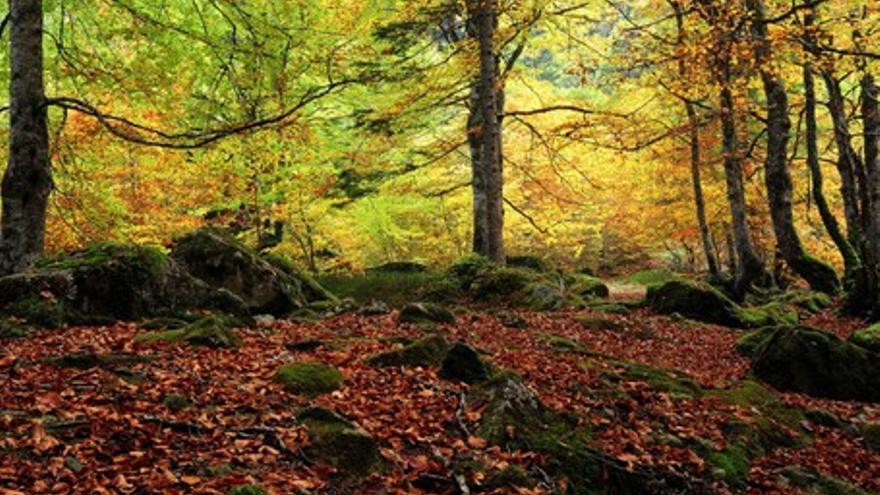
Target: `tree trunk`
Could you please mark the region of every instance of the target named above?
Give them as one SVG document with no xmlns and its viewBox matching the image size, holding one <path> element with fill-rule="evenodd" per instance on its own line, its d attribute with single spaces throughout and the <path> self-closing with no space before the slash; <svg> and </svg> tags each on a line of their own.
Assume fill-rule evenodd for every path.
<svg viewBox="0 0 880 495">
<path fill-rule="evenodd" d="M 7 274 L 22 270 L 43 252 L 48 199 L 53 187 L 51 172 L 43 75 L 42 20 L 42 0 L 9 0 L 11 58 L 9 159 L 2 183 L 2 228 L 0 232 L 0 272 Z"/>
<path fill-rule="evenodd" d="M 473 252 L 486 256 L 488 255 L 488 218 L 486 190 L 482 159 L 482 111 L 479 93 L 479 81 L 475 81 L 472 85 L 469 102 L 468 129 L 468 138 L 472 176 L 473 219 Z"/>
<path fill-rule="evenodd" d="M 497 111 L 499 99 L 498 89 L 498 61 L 495 51 L 494 40 L 497 0 L 476 0 L 479 2 L 476 21 L 480 56 L 480 105 L 483 124 L 481 133 L 482 143 L 481 159 L 486 188 L 487 228 L 487 237 L 486 241 L 488 258 L 496 263 L 503 264 L 505 260 L 503 237 L 503 175 L 500 158 L 500 147 L 501 141 L 499 119 Z"/>
<path fill-rule="evenodd" d="M 744 186 L 743 160 L 737 137 L 735 105 L 730 85 L 730 67 L 726 66 L 722 68 L 723 77 L 720 102 L 723 140 L 724 164 L 728 201 L 731 214 L 734 244 L 736 251 L 737 266 L 735 271 L 734 290 L 738 296 L 743 297 L 753 284 L 766 276 L 763 263 L 757 255 L 752 243 L 748 225 Z"/>
<path fill-rule="evenodd" d="M 768 107 L 767 124 L 767 148 L 765 162 L 765 181 L 772 222 L 778 248 L 783 258 L 795 272 L 807 281 L 813 289 L 831 294 L 836 293 L 839 289 L 839 282 L 833 268 L 808 254 L 804 249 L 794 224 L 792 201 L 793 186 L 788 166 L 787 153 L 791 126 L 788 102 L 785 86 L 781 79 L 766 67 L 761 67 L 760 74 Z M 747 0 L 747 6 L 753 15 L 752 28 L 755 57 L 760 65 L 769 63 L 770 49 L 764 13 L 764 6 L 762 0 Z"/>
<path fill-rule="evenodd" d="M 865 190 L 867 197 L 867 207 L 863 209 L 863 217 L 864 223 L 867 227 L 867 238 L 865 260 L 872 299 L 870 301 L 876 316 L 880 316 L 880 263 L 880 154 L 880 108 L 878 108 L 878 98 L 880 94 L 873 75 L 866 73 L 861 81 L 862 97 L 862 108 L 864 135 L 864 154 Z"/>
</svg>

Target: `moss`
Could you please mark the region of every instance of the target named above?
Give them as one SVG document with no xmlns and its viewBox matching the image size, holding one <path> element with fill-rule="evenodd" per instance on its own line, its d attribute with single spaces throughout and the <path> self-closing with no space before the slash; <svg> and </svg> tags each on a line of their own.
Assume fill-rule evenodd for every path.
<svg viewBox="0 0 880 495">
<path fill-rule="evenodd" d="M 616 363 L 623 369 L 621 375 L 627 378 L 642 381 L 648 384 L 653 390 L 681 397 L 698 397 L 703 395 L 704 391 L 701 386 L 688 376 L 676 370 L 657 368 L 637 363 L 623 362 Z"/>
<path fill-rule="evenodd" d="M 258 485 L 249 484 L 247 485 L 239 485 L 231 488 L 227 495 L 268 495 L 268 492 Z"/>
<path fill-rule="evenodd" d="M 165 265 L 166 255 L 161 248 L 154 246 L 121 245 L 110 243 L 102 243 L 74 253 L 38 261 L 36 265 L 38 268 L 52 270 L 70 270 L 107 263 L 114 260 L 143 267 L 152 272 L 160 269 Z"/>
<path fill-rule="evenodd" d="M 868 423 L 859 427 L 859 432 L 862 437 L 865 444 L 869 449 L 880 454 L 880 423 Z"/>
<path fill-rule="evenodd" d="M 659 313 L 669 315 L 677 313 L 687 318 L 704 322 L 736 327 L 746 326 L 737 312 L 738 306 L 726 296 L 710 285 L 701 283 L 681 280 L 675 280 L 659 285 L 652 285 L 648 287 L 646 301 L 647 305 L 653 310 Z"/>
<path fill-rule="evenodd" d="M 781 474 L 794 486 L 815 495 L 870 495 L 868 492 L 848 483 L 837 479 L 822 475 L 811 468 L 806 468 L 802 466 L 787 466 L 781 470 Z"/>
<path fill-rule="evenodd" d="M 605 298 L 609 296 L 610 292 L 608 286 L 599 278 L 581 274 L 575 274 L 567 277 L 569 285 L 569 290 L 573 293 L 585 298 Z"/>
<path fill-rule="evenodd" d="M 449 274 L 458 281 L 461 288 L 468 288 L 478 276 L 485 271 L 491 269 L 494 265 L 486 258 L 480 255 L 472 254 L 461 258 L 452 263 L 448 269 Z"/>
<path fill-rule="evenodd" d="M 342 387 L 344 383 L 344 378 L 341 372 L 335 368 L 319 362 L 303 361 L 282 366 L 273 377 L 274 381 L 283 385 L 285 389 L 293 393 L 315 396 L 332 392 Z"/>
<path fill-rule="evenodd" d="M 429 271 L 413 273 L 389 272 L 368 272 L 361 275 L 341 274 L 321 276 L 317 278 L 318 282 L 341 298 L 351 298 L 361 304 L 365 304 L 375 300 L 383 301 L 393 308 L 400 308 L 410 303 L 423 301 L 440 302 L 452 302 L 461 296 L 460 282 L 456 278 L 445 273 Z"/>
<path fill-rule="evenodd" d="M 186 395 L 177 393 L 173 393 L 165 396 L 162 401 L 163 406 L 173 412 L 178 412 L 186 409 L 192 405 L 192 400 Z"/>
<path fill-rule="evenodd" d="M 574 307 L 583 305 L 583 301 L 578 297 L 567 294 L 564 288 L 558 285 L 541 282 L 529 284 L 524 290 L 524 297 L 521 303 L 535 311 L 548 311 L 561 309 L 567 307 Z"/>
<path fill-rule="evenodd" d="M 139 326 L 144 330 L 160 330 L 165 329 L 172 330 L 182 328 L 192 322 L 181 318 L 169 317 L 159 317 L 142 322 Z"/>
<path fill-rule="evenodd" d="M 809 314 L 815 314 L 831 306 L 833 301 L 830 296 L 822 292 L 808 291 L 798 291 L 794 292 L 787 292 L 776 298 L 776 301 L 796 307 Z"/>
<path fill-rule="evenodd" d="M 273 253 L 261 254 L 262 259 L 284 273 L 299 281 L 306 296 L 309 301 L 325 301 L 334 302 L 338 301 L 337 296 L 328 290 L 306 271 L 302 270 L 286 258 Z"/>
<path fill-rule="evenodd" d="M 742 323 L 742 326 L 748 328 L 757 328 L 776 325 L 794 325 L 798 323 L 799 317 L 797 311 L 790 306 L 782 303 L 774 302 L 759 307 L 747 308 L 743 307 L 737 309 L 736 314 Z"/>
<path fill-rule="evenodd" d="M 547 341 L 551 348 L 559 352 L 566 353 L 572 353 L 588 355 L 592 355 L 596 354 L 591 351 L 583 344 L 560 335 L 552 334 L 545 334 L 543 336 Z"/>
<path fill-rule="evenodd" d="M 748 357 L 754 357 L 760 350 L 770 339 L 772 335 L 777 329 L 777 327 L 766 327 L 758 330 L 747 333 L 737 339 L 735 346 L 736 350 L 741 354 Z"/>
<path fill-rule="evenodd" d="M 751 379 L 739 383 L 734 387 L 724 390 L 713 391 L 712 395 L 718 397 L 727 403 L 758 411 L 763 416 L 793 429 L 799 429 L 807 418 L 804 410 L 789 406 L 782 401 L 776 392 Z"/>
<path fill-rule="evenodd" d="M 0 340 L 26 337 L 29 334 L 28 329 L 12 319 L 5 318 L 0 320 Z"/>
<path fill-rule="evenodd" d="M 443 360 L 449 347 L 445 339 L 441 336 L 437 335 L 433 335 L 416 341 L 409 344 L 400 349 L 384 352 L 367 359 L 367 363 L 376 366 L 384 367 L 389 366 L 424 366 L 439 365 Z"/>
<path fill-rule="evenodd" d="M 493 490 L 508 487 L 515 487 L 532 488 L 537 485 L 537 481 L 529 475 L 525 469 L 516 465 L 509 465 L 502 470 L 491 473 L 483 484 L 483 488 L 487 490 Z"/>
<path fill-rule="evenodd" d="M 345 476 L 362 476 L 380 468 L 382 463 L 378 447 L 373 437 L 354 424 L 332 411 L 318 407 L 310 407 L 299 413 L 297 419 L 307 427 L 310 438 L 310 444 L 305 449 L 308 456 L 317 461 L 334 467 Z"/>
<path fill-rule="evenodd" d="M 625 282 L 638 285 L 657 285 L 683 278 L 679 275 L 666 269 L 653 269 L 651 270 L 646 270 L 635 273 L 626 278 Z"/>
<path fill-rule="evenodd" d="M 105 354 L 87 353 L 80 352 L 51 357 L 43 358 L 41 362 L 62 368 L 88 369 L 95 368 L 116 368 L 122 366 L 128 366 L 150 362 L 155 359 L 150 356 L 144 356 L 129 354 Z"/>
<path fill-rule="evenodd" d="M 494 267 L 479 273 L 468 288 L 468 294 L 477 301 L 500 301 L 521 294 L 535 278 L 535 274 L 527 270 L 516 268 Z"/>
<path fill-rule="evenodd" d="M 537 272 L 545 273 L 553 270 L 552 264 L 548 261 L 536 255 L 516 255 L 514 256 L 508 256 L 506 262 L 509 267 L 528 269 Z"/>
<path fill-rule="evenodd" d="M 746 449 L 740 445 L 735 444 L 733 445 L 728 445 L 724 450 L 710 453 L 705 459 L 708 465 L 712 468 L 713 472 L 718 478 L 722 479 L 730 485 L 736 487 L 740 487 L 744 486 L 750 469 L 750 458 Z"/>
<path fill-rule="evenodd" d="M 135 337 L 136 342 L 150 344 L 164 342 L 173 343 L 184 342 L 191 345 L 218 348 L 236 347 L 241 345 L 241 340 L 236 334 L 232 327 L 240 326 L 240 322 L 234 318 L 217 315 L 211 315 L 198 320 L 179 329 L 141 334 Z"/>
<path fill-rule="evenodd" d="M 869 350 L 876 352 L 880 352 L 880 322 L 867 328 L 856 331 L 849 339 L 850 342 Z"/>
<path fill-rule="evenodd" d="M 596 304 L 588 306 L 593 310 L 608 313 L 622 315 L 626 315 L 631 313 L 631 309 L 627 306 L 623 304 L 615 303 L 605 303 L 601 304 Z"/>
</svg>

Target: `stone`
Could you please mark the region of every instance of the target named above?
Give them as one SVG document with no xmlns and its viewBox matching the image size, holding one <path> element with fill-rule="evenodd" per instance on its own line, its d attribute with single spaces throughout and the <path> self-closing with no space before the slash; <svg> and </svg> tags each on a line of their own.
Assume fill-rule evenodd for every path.
<svg viewBox="0 0 880 495">
<path fill-rule="evenodd" d="M 273 381 L 282 385 L 290 392 L 310 396 L 316 396 L 332 392 L 341 388 L 344 384 L 344 377 L 340 371 L 333 367 L 322 363 L 310 361 L 300 361 L 282 366 L 273 377 Z"/>
<path fill-rule="evenodd" d="M 463 343 L 455 343 L 448 351 L 445 358 L 443 359 L 439 374 L 442 378 L 472 384 L 487 380 L 489 376 L 489 368 L 474 349 Z"/>
<path fill-rule="evenodd" d="M 363 476 L 381 467 L 382 461 L 376 440 L 356 424 L 333 411 L 318 407 L 309 407 L 298 414 L 297 420 L 307 428 L 311 440 L 304 452 L 308 457 L 320 463 L 335 467 L 342 476 Z"/>
<path fill-rule="evenodd" d="M 402 366 L 430 366 L 440 364 L 446 355 L 449 346 L 444 338 L 438 335 L 432 335 L 406 345 L 399 349 L 383 352 L 372 357 L 367 360 L 368 364 L 379 367 Z"/>
<path fill-rule="evenodd" d="M 455 324 L 455 315 L 447 307 L 434 303 L 410 303 L 402 308 L 398 317 L 398 321 L 404 323 L 438 323 Z"/>
</svg>

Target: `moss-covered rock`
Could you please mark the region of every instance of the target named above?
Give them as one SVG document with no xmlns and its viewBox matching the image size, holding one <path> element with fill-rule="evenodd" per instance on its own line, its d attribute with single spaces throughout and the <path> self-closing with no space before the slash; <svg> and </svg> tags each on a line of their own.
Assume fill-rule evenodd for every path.
<svg viewBox="0 0 880 495">
<path fill-rule="evenodd" d="M 403 307 L 400 312 L 398 317 L 398 321 L 404 323 L 438 323 L 455 324 L 455 315 L 447 307 L 434 303 L 410 303 Z"/>
<path fill-rule="evenodd" d="M 524 290 L 524 297 L 523 304 L 533 310 L 538 311 L 548 311 L 561 309 L 565 307 L 578 305 L 579 302 L 570 297 L 566 292 L 564 288 L 557 284 L 553 284 L 542 282 L 530 283 Z"/>
<path fill-rule="evenodd" d="M 754 307 L 739 307 L 736 311 L 736 315 L 742 323 L 741 326 L 745 328 L 758 328 L 776 325 L 797 325 L 799 318 L 797 310 L 792 306 L 783 303 L 773 302 L 762 306 Z"/>
<path fill-rule="evenodd" d="M 769 339 L 778 327 L 765 327 L 747 333 L 738 338 L 735 345 L 735 349 L 741 354 L 748 357 L 754 357 L 758 352 Z"/>
<path fill-rule="evenodd" d="M 258 485 L 248 484 L 246 485 L 240 485 L 232 487 L 226 495 L 268 495 L 268 492 Z"/>
<path fill-rule="evenodd" d="M 829 295 L 821 292 L 809 291 L 793 291 L 784 293 L 774 299 L 778 302 L 795 307 L 807 314 L 816 314 L 832 305 L 832 300 Z"/>
<path fill-rule="evenodd" d="M 509 311 L 502 311 L 497 313 L 497 317 L 500 323 L 504 326 L 510 328 L 523 329 L 528 327 L 528 323 L 523 317 L 516 313 Z"/>
<path fill-rule="evenodd" d="M 448 269 L 449 275 L 458 281 L 461 288 L 465 289 L 469 288 L 476 278 L 483 272 L 491 269 L 494 265 L 485 257 L 476 254 L 472 254 L 461 258 L 452 263 Z"/>
<path fill-rule="evenodd" d="M 225 289 L 241 299 L 252 314 L 271 314 L 276 316 L 285 315 L 297 309 L 305 307 L 310 302 L 307 293 L 313 297 L 326 298 L 326 291 L 314 290 L 304 290 L 304 286 L 317 286 L 312 280 L 304 284 L 304 277 L 286 272 L 236 241 L 231 237 L 217 230 L 211 229 L 201 229 L 179 239 L 175 243 L 171 252 L 171 258 L 186 268 L 191 274 L 207 283 L 212 287 Z"/>
<path fill-rule="evenodd" d="M 617 363 L 621 376 L 631 380 L 638 380 L 649 384 L 652 390 L 682 397 L 697 397 L 703 394 L 703 388 L 686 374 L 677 370 L 658 368 L 638 363 L 621 361 Z"/>
<path fill-rule="evenodd" d="M 468 288 L 468 295 L 477 301 L 499 302 L 522 294 L 529 284 L 535 280 L 535 274 L 527 270 L 517 268 L 499 267 L 492 267 L 479 272 Z"/>
<path fill-rule="evenodd" d="M 871 351 L 880 353 L 880 322 L 867 328 L 859 330 L 853 333 L 849 340 L 853 344 L 860 346 Z"/>
<path fill-rule="evenodd" d="M 436 335 L 432 335 L 411 343 L 399 349 L 384 352 L 369 358 L 366 363 L 380 367 L 395 366 L 429 366 L 441 364 L 446 354 L 449 347 L 446 341 L 442 336 Z"/>
<path fill-rule="evenodd" d="M 752 371 L 758 378 L 778 389 L 804 393 L 815 396 L 843 400 L 880 401 L 880 355 L 857 345 L 843 341 L 833 334 L 820 330 L 803 327 L 786 327 L 775 330 L 754 358 L 752 364 Z"/>
<path fill-rule="evenodd" d="M 581 274 L 574 274 L 567 277 L 569 285 L 569 291 L 582 297 L 587 299 L 594 298 L 606 298 L 611 294 L 608 286 L 601 279 Z"/>
<path fill-rule="evenodd" d="M 215 348 L 227 348 L 241 346 L 241 340 L 236 333 L 234 328 L 242 326 L 242 322 L 233 317 L 221 315 L 209 315 L 186 325 L 182 328 L 170 330 L 144 333 L 136 336 L 134 341 L 142 343 L 149 344 L 164 342 L 171 343 L 183 342 L 191 345 Z"/>
<path fill-rule="evenodd" d="M 625 304 L 615 303 L 603 303 L 599 304 L 592 304 L 588 306 L 595 311 L 621 315 L 626 315 L 631 313 L 631 308 Z"/>
<path fill-rule="evenodd" d="M 158 248 L 146 246 L 128 246 L 103 244 L 64 256 L 41 261 L 33 269 L 0 278 L 0 308 L 3 312 L 24 318 L 39 326 L 57 327 L 67 323 L 93 323 L 97 321 L 136 320 L 153 316 L 182 313 L 194 309 L 213 309 L 239 314 L 246 313 L 242 301 L 230 294 L 215 290 L 193 276 Z"/>
<path fill-rule="evenodd" d="M 863 441 L 868 448 L 874 452 L 880 453 L 880 423 L 867 423 L 859 426 L 859 432 L 862 437 Z"/>
<path fill-rule="evenodd" d="M 283 365 L 276 373 L 272 380 L 282 385 L 285 389 L 293 393 L 314 396 L 330 393 L 341 388 L 344 384 L 344 377 L 340 371 L 333 367 L 322 363 L 310 361 L 303 361 Z"/>
<path fill-rule="evenodd" d="M 276 254 L 265 253 L 261 255 L 262 259 L 266 261 L 292 278 L 300 282 L 302 291 L 306 299 L 310 304 L 319 301 L 325 301 L 332 303 L 338 299 L 336 295 L 323 286 L 313 277 L 307 272 L 298 267 L 288 259 Z"/>
<path fill-rule="evenodd" d="M 553 271 L 553 264 L 537 255 L 514 255 L 507 257 L 506 262 L 507 266 L 515 268 L 521 268 L 543 273 Z"/>
<path fill-rule="evenodd" d="M 648 287 L 646 302 L 651 309 L 659 313 L 671 315 L 677 313 L 694 320 L 735 327 L 743 327 L 743 322 L 737 314 L 738 306 L 720 292 L 707 284 L 682 280 L 673 280 L 660 285 L 653 285 Z"/>
<path fill-rule="evenodd" d="M 797 465 L 799 466 L 789 466 L 782 469 L 780 473 L 791 485 L 814 495 L 870 495 L 870 493 L 858 487 L 834 478 L 822 475 L 815 470 Z"/>
<path fill-rule="evenodd" d="M 308 430 L 310 441 L 305 450 L 308 457 L 320 463 L 329 465 L 335 468 L 344 476 L 362 476 L 380 468 L 382 463 L 377 443 L 374 438 L 354 423 L 332 411 L 317 407 L 310 407 L 299 413 L 297 418 Z"/>
<path fill-rule="evenodd" d="M 0 340 L 26 337 L 29 332 L 27 328 L 14 320 L 8 318 L 0 319 Z"/>
<path fill-rule="evenodd" d="M 471 384 L 480 382 L 489 378 L 489 367 L 474 349 L 463 343 L 456 343 L 450 348 L 443 359 L 439 374 L 443 378 Z"/>
</svg>

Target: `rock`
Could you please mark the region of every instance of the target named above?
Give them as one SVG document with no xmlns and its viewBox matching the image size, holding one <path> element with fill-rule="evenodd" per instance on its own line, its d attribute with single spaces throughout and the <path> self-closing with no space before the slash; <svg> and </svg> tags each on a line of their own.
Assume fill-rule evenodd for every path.
<svg viewBox="0 0 880 495">
<path fill-rule="evenodd" d="M 225 289 L 242 299 L 251 314 L 270 314 L 276 316 L 282 316 L 307 305 L 309 301 L 303 289 L 303 279 L 292 275 L 278 268 L 232 238 L 216 230 L 210 229 L 200 229 L 176 241 L 171 252 L 171 257 L 188 270 L 191 274 L 207 283 L 212 287 Z"/>
<path fill-rule="evenodd" d="M 402 308 L 398 317 L 398 321 L 402 323 L 438 323 L 455 324 L 455 316 L 451 311 L 442 305 L 431 303 L 410 303 Z"/>
<path fill-rule="evenodd" d="M 626 315 L 631 313 L 631 309 L 627 305 L 618 303 L 605 303 L 603 304 L 594 304 L 589 306 L 592 310 L 608 313 L 622 315 Z"/>
<path fill-rule="evenodd" d="M 859 426 L 859 432 L 862 437 L 864 444 L 871 450 L 876 453 L 880 453 L 880 423 L 867 423 Z"/>
<path fill-rule="evenodd" d="M 367 359 L 367 363 L 371 365 L 380 367 L 399 366 L 426 366 L 437 365 L 441 363 L 447 353 L 448 345 L 444 338 L 438 335 L 433 335 L 416 341 L 409 344 L 400 349 L 384 352 Z"/>
<path fill-rule="evenodd" d="M 271 327 L 277 320 L 273 315 L 267 314 L 262 315 L 258 315 L 254 316 L 254 320 L 257 325 L 261 327 Z"/>
<path fill-rule="evenodd" d="M 557 310 L 574 304 L 567 296 L 563 288 L 557 285 L 541 282 L 530 284 L 525 290 L 525 295 L 524 304 L 531 309 L 538 311 L 548 311 Z"/>
<path fill-rule="evenodd" d="M 822 475 L 813 469 L 798 465 L 796 466 L 787 466 L 780 471 L 781 476 L 793 486 L 814 495 L 870 495 L 868 492 L 848 483 L 837 479 Z"/>
<path fill-rule="evenodd" d="M 391 311 L 390 307 L 385 302 L 379 301 L 374 300 L 367 304 L 360 307 L 360 309 L 356 312 L 360 315 L 365 316 L 377 316 L 389 314 Z"/>
<path fill-rule="evenodd" d="M 136 342 L 150 344 L 162 342 L 171 343 L 184 342 L 191 345 L 215 348 L 229 348 L 241 345 L 241 340 L 232 328 L 242 326 L 242 322 L 230 317 L 219 315 L 210 315 L 178 329 L 140 334 L 135 337 Z"/>
<path fill-rule="evenodd" d="M 282 385 L 290 392 L 310 396 L 315 396 L 330 393 L 343 387 L 344 377 L 340 371 L 335 368 L 322 363 L 309 361 L 302 361 L 281 366 L 272 380 Z"/>
<path fill-rule="evenodd" d="M 534 255 L 521 255 L 517 256 L 508 256 L 506 262 L 507 266 L 515 268 L 521 268 L 543 273 L 549 272 L 553 270 L 551 263 L 541 257 Z"/>
<path fill-rule="evenodd" d="M 442 378 L 471 384 L 487 380 L 490 373 L 488 367 L 475 350 L 469 346 L 463 343 L 455 343 L 448 351 L 445 358 L 443 360 L 439 374 Z"/>
<path fill-rule="evenodd" d="M 298 414 L 297 419 L 306 426 L 310 439 L 309 445 L 304 450 L 308 457 L 320 463 L 329 465 L 335 468 L 344 476 L 362 476 L 381 467 L 381 456 L 375 439 L 356 424 L 332 411 L 318 407 L 309 407 Z"/>
<path fill-rule="evenodd" d="M 852 343 L 874 352 L 880 352 L 880 322 L 867 328 L 859 330 L 853 333 L 849 340 Z"/>
<path fill-rule="evenodd" d="M 299 281 L 304 295 L 307 301 L 311 303 L 318 301 L 324 301 L 335 302 L 338 298 L 319 283 L 308 273 L 300 269 L 287 259 L 277 255 L 263 253 L 260 257 L 289 276 Z"/>
<path fill-rule="evenodd" d="M 467 398 L 469 408 L 483 408 L 480 425 L 477 432 L 478 436 L 485 439 L 491 444 L 502 445 L 517 438 L 546 430 L 554 424 L 560 422 L 560 418 L 540 401 L 536 392 L 524 384 L 518 376 L 508 373 L 502 373 L 470 391 Z"/>
<path fill-rule="evenodd" d="M 408 274 L 419 273 L 423 273 L 428 271 L 428 267 L 424 264 L 411 261 L 398 261 L 394 262 L 390 262 L 379 265 L 369 269 L 369 271 L 383 273 L 404 273 Z"/>
<path fill-rule="evenodd" d="M 676 313 L 695 320 L 729 326 L 740 326 L 741 322 L 736 315 L 736 305 L 729 299 L 721 293 L 707 284 L 678 280 L 673 280 L 659 285 L 648 286 L 647 297 L 647 303 L 650 308 L 658 313 L 670 315 Z"/>
<path fill-rule="evenodd" d="M 523 269 L 491 266 L 493 267 L 484 270 L 477 275 L 468 288 L 468 293 L 475 301 L 490 301 L 495 302 L 505 299 L 512 298 L 522 293 L 535 278 L 534 273 Z"/>
<path fill-rule="evenodd" d="M 799 392 L 819 397 L 843 400 L 855 400 L 880 403 L 880 354 L 872 352 L 860 346 L 843 341 L 833 334 L 820 330 L 802 327 L 784 327 L 775 330 L 753 359 L 752 372 L 760 379 L 778 389 Z"/>
<path fill-rule="evenodd" d="M 497 314 L 497 318 L 503 326 L 510 328 L 524 329 L 528 327 L 528 322 L 521 316 L 515 313 L 508 311 L 502 311 Z"/>
<path fill-rule="evenodd" d="M 448 270 L 448 274 L 459 282 L 459 286 L 464 289 L 468 289 L 477 277 L 485 271 L 492 269 L 494 265 L 486 258 L 479 255 L 473 254 L 461 258 L 452 263 Z"/>
<path fill-rule="evenodd" d="M 164 255 L 158 248 L 139 246 L 123 246 L 103 244 L 63 257 L 44 260 L 28 271 L 0 278 L 0 306 L 6 314 L 17 314 L 39 326 L 54 327 L 86 320 L 93 321 L 137 320 L 150 317 L 181 313 L 194 309 L 214 309 L 239 315 L 246 314 L 243 302 L 230 294 L 215 290 L 192 276 L 174 260 Z"/>
<path fill-rule="evenodd" d="M 769 340 L 778 327 L 766 327 L 745 334 L 736 341 L 735 348 L 740 354 L 749 357 L 754 357 Z"/>
</svg>

